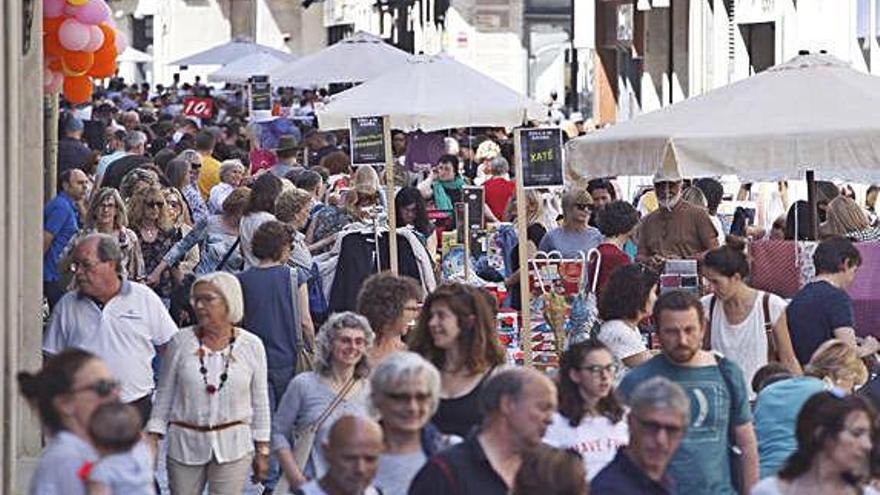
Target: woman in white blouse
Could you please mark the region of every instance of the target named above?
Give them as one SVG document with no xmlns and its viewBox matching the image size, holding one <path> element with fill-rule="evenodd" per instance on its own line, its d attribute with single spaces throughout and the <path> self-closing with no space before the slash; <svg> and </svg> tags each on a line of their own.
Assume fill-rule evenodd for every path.
<svg viewBox="0 0 880 495">
<path fill-rule="evenodd" d="M 367 378 L 370 372 L 367 353 L 374 340 L 374 333 L 365 317 L 351 312 L 335 313 L 321 326 L 316 339 L 315 371 L 300 373 L 291 380 L 275 412 L 272 431 L 273 449 L 277 455 L 284 474 L 291 487 L 299 487 L 308 480 L 320 478 L 326 473 L 328 466 L 322 448 L 331 427 L 336 419 L 344 415 L 368 416 L 367 403 L 369 396 Z M 308 459 L 302 468 L 297 465 L 294 454 L 294 432 L 302 430 L 312 425 L 317 425 L 318 429 L 309 451 Z M 321 424 L 317 424 L 337 396 L 341 397 L 337 406 L 326 414 L 326 418 Z"/>
<path fill-rule="evenodd" d="M 168 451 L 167 458 L 169 484 L 172 494 L 201 494 L 207 484 L 211 494 L 241 494 L 251 466 L 256 479 L 264 477 L 268 468 L 270 425 L 266 357 L 263 345 L 258 337 L 233 324 L 242 319 L 243 307 L 240 285 L 234 276 L 224 272 L 215 272 L 198 277 L 192 288 L 191 300 L 199 324 L 181 330 L 169 343 L 164 357 L 152 414 L 146 429 L 152 442 L 157 442 L 161 436 L 167 436 Z"/>
</svg>

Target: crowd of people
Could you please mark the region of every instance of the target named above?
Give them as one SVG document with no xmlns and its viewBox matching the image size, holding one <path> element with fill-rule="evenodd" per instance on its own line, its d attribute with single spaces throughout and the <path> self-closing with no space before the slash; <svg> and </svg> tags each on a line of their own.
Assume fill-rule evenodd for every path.
<svg viewBox="0 0 880 495">
<path fill-rule="evenodd" d="M 639 198 L 624 199 L 614 178 L 572 179 L 564 190 L 527 191 L 526 219 L 516 219 L 512 139 L 503 129 L 450 132 L 429 171 L 406 166 L 407 135 L 394 132 L 395 192 L 392 198 L 373 167 L 352 167 L 344 136 L 311 129 L 309 120 L 280 117 L 266 126 L 246 124 L 234 95 L 221 102 L 217 117 L 204 122 L 180 114 L 179 95 L 206 89 L 195 87 L 115 88 L 90 105 L 88 127 L 80 109 L 69 109 L 60 120 L 58 194 L 44 206 L 43 283 L 46 308 L 42 370 L 19 373 L 20 391 L 38 411 L 48 442 L 31 483 L 31 494 L 154 494 L 161 488 L 176 494 L 280 493 L 282 489 L 305 495 L 410 494 L 821 494 L 872 493 L 880 476 L 875 405 L 880 396 L 870 365 L 880 343 L 857 332 L 848 290 L 863 259 L 855 243 L 880 239 L 870 191 L 867 209 L 831 183 L 820 187 L 821 240 L 812 257 L 816 276 L 790 299 L 752 287 L 748 243 L 753 239 L 799 238 L 807 223 L 805 204 L 798 202 L 769 229 L 748 227 L 730 237 L 717 212 L 725 190 L 716 179 L 688 180 L 662 169 Z M 394 206 L 398 226 L 413 236 L 412 257 L 438 275 L 443 231 L 456 228 L 454 210 L 467 184 L 484 187 L 487 222 L 526 222 L 528 252 L 557 251 L 567 259 L 598 249 L 598 324 L 588 340 L 567 346 L 552 374 L 512 365 L 499 339 L 496 317 L 501 306 L 520 309 L 518 259 L 496 280 L 509 286 L 505 302 L 474 284 L 455 282 L 428 283 L 419 274 L 372 270 L 337 283 L 352 295 L 343 305 L 327 299 L 325 260 L 348 257 L 369 265 L 371 256 L 345 249 L 350 233 L 375 225 Z M 667 261 L 697 260 L 704 286 L 673 290 L 663 284 Z M 292 106 L 301 117 L 320 102 L 311 91 Z M 84 137 L 85 127 L 99 130 L 101 148 Z M 168 486 L 156 482 L 160 464 Z M 341 258 L 333 266 L 356 266 Z"/>
</svg>

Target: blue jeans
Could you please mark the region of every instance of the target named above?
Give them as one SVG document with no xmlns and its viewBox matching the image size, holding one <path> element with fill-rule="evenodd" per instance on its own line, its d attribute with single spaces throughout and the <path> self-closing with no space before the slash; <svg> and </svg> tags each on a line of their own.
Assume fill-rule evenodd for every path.
<svg viewBox="0 0 880 495">
<path fill-rule="evenodd" d="M 268 369 L 268 390 L 270 406 L 270 411 L 274 415 L 275 410 L 295 372 L 295 367 L 286 367 L 282 368 L 272 368 Z M 282 474 L 277 458 L 273 451 L 270 457 L 270 461 L 269 470 L 266 478 L 262 483 L 266 489 L 274 489 Z"/>
</svg>

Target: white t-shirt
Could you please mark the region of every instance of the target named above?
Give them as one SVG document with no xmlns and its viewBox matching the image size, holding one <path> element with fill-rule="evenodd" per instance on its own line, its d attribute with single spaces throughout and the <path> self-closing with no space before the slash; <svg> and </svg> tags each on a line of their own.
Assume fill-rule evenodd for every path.
<svg viewBox="0 0 880 495">
<path fill-rule="evenodd" d="M 718 234 L 718 242 L 719 246 L 724 246 L 726 237 L 723 225 L 720 219 L 717 215 L 710 215 L 710 219 Z"/>
<path fill-rule="evenodd" d="M 601 325 L 597 339 L 610 349 L 615 360 L 619 367 L 616 379 L 617 384 L 630 369 L 623 363 L 623 359 L 639 354 L 648 350 L 639 331 L 621 320 L 610 320 Z"/>
<path fill-rule="evenodd" d="M 711 295 L 703 297 L 702 300 L 707 318 L 711 318 L 711 347 L 739 365 L 742 370 L 745 383 L 749 384 L 757 370 L 767 364 L 768 346 L 768 341 L 766 337 L 763 304 L 764 291 L 758 291 L 752 310 L 742 323 L 735 325 L 730 324 L 724 311 L 722 301 L 716 298 L 714 314 L 710 315 Z M 776 325 L 786 309 L 787 303 L 780 297 L 770 293 L 769 302 L 769 312 L 772 325 Z M 750 400 L 754 399 L 755 395 L 749 386 L 749 396 Z"/>
<path fill-rule="evenodd" d="M 276 220 L 276 218 L 273 214 L 266 212 L 257 212 L 246 215 L 241 219 L 239 228 L 240 240 L 240 247 L 244 261 L 244 270 L 260 264 L 260 262 L 252 252 L 252 242 L 253 236 L 260 225 L 266 222 Z"/>
<path fill-rule="evenodd" d="M 584 417 L 576 428 L 571 426 L 569 420 L 558 413 L 554 413 L 552 423 L 548 428 L 543 439 L 545 443 L 557 448 L 567 449 L 571 448 L 578 452 L 582 457 L 587 473 L 588 480 L 590 480 L 609 463 L 613 460 L 619 447 L 627 445 L 629 440 L 628 426 L 625 417 L 615 424 L 604 416 L 594 416 Z"/>
<path fill-rule="evenodd" d="M 750 495 L 782 495 L 782 489 L 779 478 L 776 476 L 772 476 L 760 480 L 751 490 Z M 864 486 L 862 493 L 864 495 L 880 495 L 880 492 L 879 492 L 870 486 Z"/>
<path fill-rule="evenodd" d="M 131 402 L 150 394 L 154 388 L 152 361 L 155 355 L 155 347 L 166 344 L 177 332 L 177 327 L 159 297 L 147 286 L 129 281 L 123 281 L 120 291 L 102 309 L 90 298 L 75 291 L 66 294 L 54 309 L 51 321 L 43 339 L 43 351 L 49 354 L 57 354 L 67 347 L 74 347 L 91 352 L 105 361 L 114 377 L 120 382 L 120 398 L 122 402 Z"/>
<path fill-rule="evenodd" d="M 319 480 L 315 479 L 308 482 L 300 487 L 300 489 L 304 495 L 329 495 L 319 484 Z M 363 495 L 378 495 L 378 491 L 372 486 L 368 486 L 363 492 L 362 491 Z"/>
</svg>

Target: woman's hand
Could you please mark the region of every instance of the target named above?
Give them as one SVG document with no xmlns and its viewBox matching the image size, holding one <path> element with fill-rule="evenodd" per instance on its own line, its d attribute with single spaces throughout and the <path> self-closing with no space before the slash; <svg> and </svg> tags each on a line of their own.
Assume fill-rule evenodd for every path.
<svg viewBox="0 0 880 495">
<path fill-rule="evenodd" d="M 252 464 L 253 474 L 253 481 L 256 483 L 265 479 L 268 473 L 269 467 L 269 455 L 268 444 L 264 447 L 257 447 Z"/>
<path fill-rule="evenodd" d="M 147 444 L 151 451 L 154 462 L 154 466 L 158 466 L 158 462 L 159 448 L 158 444 L 160 440 L 161 436 L 156 433 L 145 433 L 144 436 L 144 440 Z"/>
</svg>

